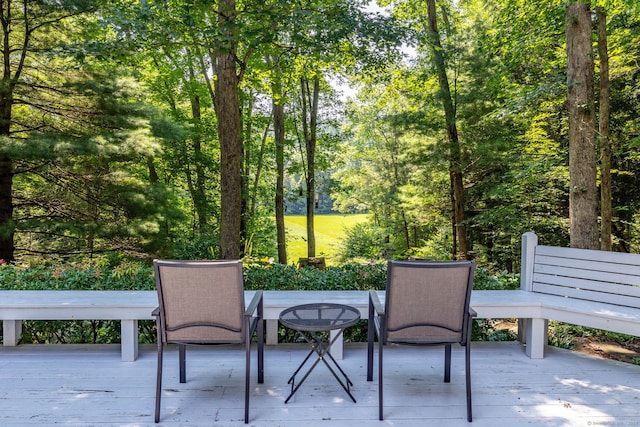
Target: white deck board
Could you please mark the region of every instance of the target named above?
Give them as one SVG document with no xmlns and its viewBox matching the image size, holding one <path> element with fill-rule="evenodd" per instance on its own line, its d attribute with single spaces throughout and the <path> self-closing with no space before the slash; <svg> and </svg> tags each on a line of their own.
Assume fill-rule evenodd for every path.
<svg viewBox="0 0 640 427">
<path fill-rule="evenodd" d="M 472 347 L 472 378 L 474 421 L 470 425 L 466 420 L 464 385 L 464 356 L 462 350 L 454 347 L 451 384 L 443 384 L 443 350 L 436 348 L 393 347 L 385 351 L 385 421 L 377 421 L 377 381 L 366 382 L 366 347 L 362 344 L 345 344 L 345 358 L 340 363 L 354 382 L 353 393 L 358 402 L 352 402 L 323 366 L 319 366 L 288 404 L 283 403 L 290 389 L 286 381 L 306 353 L 305 345 L 267 346 L 265 354 L 265 384 L 256 384 L 254 350 L 250 420 L 251 426 L 476 426 L 591 426 L 601 425 L 640 426 L 640 367 L 551 348 L 544 359 L 528 359 L 518 343 L 474 343 Z M 137 362 L 121 362 L 118 346 L 43 346 L 22 345 L 14 348 L 0 348 L 0 426 L 60 425 L 73 426 L 153 426 L 156 361 L 155 347 L 142 346 Z M 187 355 L 187 384 L 178 383 L 177 352 L 172 347 L 166 353 L 160 426 L 242 426 L 244 353 L 239 347 L 219 348 L 189 348 Z"/>
</svg>

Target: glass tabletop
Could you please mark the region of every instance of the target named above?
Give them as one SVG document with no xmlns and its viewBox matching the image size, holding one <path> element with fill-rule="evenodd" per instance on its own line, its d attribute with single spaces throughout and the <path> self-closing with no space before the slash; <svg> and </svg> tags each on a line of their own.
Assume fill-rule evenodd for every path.
<svg viewBox="0 0 640 427">
<path fill-rule="evenodd" d="M 282 311 L 280 315 L 280 320 L 283 325 L 292 329 L 303 331 L 327 331 L 346 328 L 355 325 L 360 319 L 360 311 L 348 305 L 328 303 L 313 303 L 301 305 L 291 307 Z"/>
</svg>

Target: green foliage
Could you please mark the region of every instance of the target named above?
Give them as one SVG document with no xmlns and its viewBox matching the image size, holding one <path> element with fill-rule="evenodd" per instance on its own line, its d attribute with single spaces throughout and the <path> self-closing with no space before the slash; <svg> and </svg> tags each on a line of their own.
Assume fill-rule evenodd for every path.
<svg viewBox="0 0 640 427">
<path fill-rule="evenodd" d="M 474 319 L 472 327 L 472 339 L 478 341 L 512 341 L 518 338 L 516 333 L 509 329 L 499 327 L 500 322 L 492 319 Z"/>
<path fill-rule="evenodd" d="M 0 266 L 0 289 L 29 290 L 151 290 L 156 288 L 151 267 L 145 263 L 133 261 L 126 261 L 114 266 L 108 264 L 99 259 L 65 263 L 37 264 L 30 267 L 10 265 Z"/>
<path fill-rule="evenodd" d="M 168 257 L 176 259 L 213 259 L 217 258 L 218 245 L 219 241 L 217 234 L 201 234 L 200 233 L 190 236 L 179 236 L 175 238 L 168 252 Z"/>
<path fill-rule="evenodd" d="M 310 267 L 298 268 L 292 265 L 273 264 L 269 265 L 251 265 L 245 268 L 245 285 L 246 289 L 267 290 L 355 290 L 384 289 L 386 281 L 386 264 L 357 264 L 353 263 L 334 267 L 328 267 L 323 270 Z"/>
<path fill-rule="evenodd" d="M 555 346 L 562 348 L 571 349 L 575 348 L 575 341 L 576 337 L 580 337 L 589 338 L 595 341 L 611 341 L 619 343 L 634 343 L 638 341 L 638 337 L 635 336 L 575 325 L 554 321 L 549 321 L 549 344 Z"/>
<path fill-rule="evenodd" d="M 385 253 L 388 249 L 388 242 L 384 241 L 388 239 L 388 234 L 385 230 L 370 223 L 358 224 L 347 230 L 339 253 L 340 259 L 349 259 L 358 257 L 375 259 L 384 258 Z"/>
<path fill-rule="evenodd" d="M 506 271 L 494 272 L 482 267 L 478 267 L 475 274 L 474 287 L 475 290 L 512 290 L 520 288 L 520 274 L 511 273 Z"/>
</svg>

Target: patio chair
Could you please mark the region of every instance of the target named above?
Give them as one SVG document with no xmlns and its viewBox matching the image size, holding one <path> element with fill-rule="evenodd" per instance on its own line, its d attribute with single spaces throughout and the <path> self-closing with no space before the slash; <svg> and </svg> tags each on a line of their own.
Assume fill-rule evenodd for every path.
<svg viewBox="0 0 640 427">
<path fill-rule="evenodd" d="M 467 416 L 468 422 L 472 421 L 470 366 L 470 343 L 472 319 L 476 315 L 469 305 L 475 270 L 475 261 L 424 262 L 420 261 L 389 261 L 387 271 L 387 281 L 385 302 L 383 307 L 376 291 L 370 291 L 369 304 L 367 381 L 373 381 L 374 340 L 377 335 L 378 342 L 379 419 L 383 421 L 383 349 L 388 344 L 433 345 L 445 345 L 445 356 L 444 382 L 450 382 L 451 360 L 451 344 L 457 343 L 465 347 Z"/>
<path fill-rule="evenodd" d="M 166 344 L 171 343 L 178 344 L 180 383 L 186 383 L 186 346 L 198 344 L 244 344 L 246 355 L 245 382 L 245 410 L 244 421 L 248 424 L 249 410 L 250 350 L 252 334 L 257 333 L 258 384 L 264 381 L 264 343 L 263 298 L 262 291 L 257 291 L 245 310 L 243 278 L 241 261 L 184 261 L 154 260 L 154 266 L 159 306 L 153 313 L 156 318 L 158 338 L 158 355 L 155 414 L 155 423 L 159 422 L 163 363 L 163 351 Z"/>
</svg>

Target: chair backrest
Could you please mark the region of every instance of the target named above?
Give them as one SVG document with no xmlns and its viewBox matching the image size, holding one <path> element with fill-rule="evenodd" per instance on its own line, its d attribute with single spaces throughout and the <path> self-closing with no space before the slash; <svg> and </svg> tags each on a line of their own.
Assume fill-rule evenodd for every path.
<svg viewBox="0 0 640 427">
<path fill-rule="evenodd" d="M 414 261 L 390 261 L 388 265 L 385 307 L 385 323 L 382 334 L 385 342 L 446 343 L 466 343 L 469 318 L 469 305 L 475 270 L 475 261 L 454 261 L 436 262 Z"/>
<path fill-rule="evenodd" d="M 154 260 L 154 268 L 160 311 L 161 335 L 163 342 L 203 343 L 243 342 L 245 325 L 244 318 L 244 291 L 241 261 L 190 261 Z"/>
</svg>

